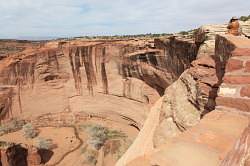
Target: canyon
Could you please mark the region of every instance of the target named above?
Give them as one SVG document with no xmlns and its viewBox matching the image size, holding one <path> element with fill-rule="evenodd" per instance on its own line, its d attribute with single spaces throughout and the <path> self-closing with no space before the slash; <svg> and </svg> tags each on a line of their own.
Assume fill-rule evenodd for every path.
<svg viewBox="0 0 250 166">
<path fill-rule="evenodd" d="M 0 108 L 0 165 L 7 166 L 33 166 L 44 165 L 79 166 L 86 165 L 109 166 L 113 165 L 120 166 L 156 165 L 165 166 L 235 165 L 247 166 L 250 162 L 249 135 L 250 77 L 249 79 L 250 63 L 250 21 L 240 22 L 245 36 L 233 36 L 226 33 L 227 29 L 225 24 L 211 25 L 205 25 L 186 34 L 179 33 L 156 38 L 85 39 L 78 38 L 72 39 L 62 39 L 47 41 L 12 41 L 4 40 L 0 42 Z"/>
</svg>

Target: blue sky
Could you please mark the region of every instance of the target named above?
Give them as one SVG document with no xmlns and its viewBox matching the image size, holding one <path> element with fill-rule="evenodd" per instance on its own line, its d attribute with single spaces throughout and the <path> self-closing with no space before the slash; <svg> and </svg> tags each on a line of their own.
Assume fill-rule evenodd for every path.
<svg viewBox="0 0 250 166">
<path fill-rule="evenodd" d="M 214 23 L 226 23 L 231 16 L 250 15 L 250 0 L 0 0 L 0 38 L 36 37 L 43 37 L 54 36 L 58 37 L 92 35 L 102 35 L 129 34 L 175 32 L 199 27 L 200 25 Z"/>
</svg>

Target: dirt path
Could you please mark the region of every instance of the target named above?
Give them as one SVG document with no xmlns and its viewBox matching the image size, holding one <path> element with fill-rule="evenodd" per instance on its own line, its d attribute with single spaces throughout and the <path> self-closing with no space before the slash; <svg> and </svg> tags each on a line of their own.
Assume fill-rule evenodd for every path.
<svg viewBox="0 0 250 166">
<path fill-rule="evenodd" d="M 153 150 L 153 137 L 154 133 L 159 121 L 160 111 L 161 106 L 163 98 L 160 98 L 151 109 L 147 119 L 142 129 L 133 143 L 124 155 L 120 158 L 116 164 L 116 166 L 124 166 L 131 161 L 140 156 L 142 156 L 149 152 Z"/>
<path fill-rule="evenodd" d="M 62 158 L 55 163 L 47 166 L 55 166 L 59 164 L 70 154 L 74 152 L 80 148 L 83 144 L 83 141 L 80 137 L 76 127 L 74 126 L 70 126 L 74 129 L 74 133 L 76 137 L 76 140 L 77 138 L 80 142 L 78 146 L 64 154 L 64 155 L 61 157 Z"/>
</svg>

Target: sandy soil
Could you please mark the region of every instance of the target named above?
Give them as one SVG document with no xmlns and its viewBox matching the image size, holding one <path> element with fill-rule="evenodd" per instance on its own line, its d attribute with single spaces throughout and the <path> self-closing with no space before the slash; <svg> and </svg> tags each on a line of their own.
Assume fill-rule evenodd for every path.
<svg viewBox="0 0 250 166">
<path fill-rule="evenodd" d="M 36 143 L 39 137 L 47 139 L 52 139 L 54 144 L 56 144 L 57 148 L 53 149 L 53 153 L 54 153 L 52 157 L 47 164 L 50 165 L 60 160 L 65 153 L 79 145 L 79 141 L 75 136 L 73 128 L 63 127 L 64 128 L 45 127 L 43 128 L 39 128 L 39 136 L 33 139 L 26 139 L 23 135 L 22 131 L 21 130 L 19 131 L 7 134 L 0 137 L 0 140 L 6 141 L 8 142 L 21 143 L 29 145 L 36 145 Z"/>
</svg>

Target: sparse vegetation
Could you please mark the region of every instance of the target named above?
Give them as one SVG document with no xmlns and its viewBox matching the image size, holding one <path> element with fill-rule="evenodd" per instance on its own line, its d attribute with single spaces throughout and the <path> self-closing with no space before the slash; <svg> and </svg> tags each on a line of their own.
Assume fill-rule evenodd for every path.
<svg viewBox="0 0 250 166">
<path fill-rule="evenodd" d="M 14 119 L 0 126 L 0 135 L 6 134 L 8 133 L 17 131 L 22 129 L 22 127 L 27 123 L 23 120 Z"/>
<path fill-rule="evenodd" d="M 186 35 L 190 34 L 186 31 L 185 31 L 178 32 L 182 35 Z"/>
<path fill-rule="evenodd" d="M 9 143 L 4 141 L 0 141 L 0 148 L 4 148 L 2 149 L 10 147 L 14 145 L 14 143 Z"/>
<path fill-rule="evenodd" d="M 128 39 L 143 38 L 151 38 L 166 37 L 174 34 L 164 33 L 146 33 L 148 34 L 143 34 L 127 35 L 113 35 L 107 36 L 109 35 L 92 36 L 80 36 L 72 38 L 58 38 L 61 40 L 65 40 L 80 39 L 84 39 L 91 40 L 95 39 L 104 40 L 124 39 Z"/>
<path fill-rule="evenodd" d="M 250 15 L 248 16 L 241 16 L 239 19 L 242 21 L 246 21 L 250 20 Z"/>
<path fill-rule="evenodd" d="M 85 153 L 85 158 L 84 163 L 85 163 L 89 165 L 96 165 L 97 163 L 98 151 L 92 149 L 88 149 Z"/>
<path fill-rule="evenodd" d="M 37 147 L 40 149 L 50 150 L 53 149 L 54 145 L 52 140 L 50 139 L 48 139 L 42 138 L 41 137 L 37 139 Z"/>
<path fill-rule="evenodd" d="M 133 141 L 132 141 L 128 139 L 124 139 L 122 143 L 122 146 L 119 147 L 116 154 L 116 158 L 118 161 L 119 157 L 120 159 L 121 157 L 127 150 L 131 145 Z"/>
<path fill-rule="evenodd" d="M 89 134 L 91 138 L 88 140 L 88 144 L 92 145 L 96 150 L 97 148 L 97 150 L 101 148 L 101 146 L 103 146 L 105 142 L 108 138 L 108 129 L 98 125 L 96 126 L 87 126 L 87 131 Z"/>
<path fill-rule="evenodd" d="M 100 125 L 81 125 L 83 126 L 79 126 L 79 130 L 85 132 L 87 132 L 89 136 L 89 140 L 88 138 L 87 143 L 81 150 L 82 155 L 83 154 L 85 159 L 84 162 L 85 164 L 94 165 L 97 163 L 98 151 L 102 147 L 104 147 L 104 154 L 105 156 L 109 153 L 113 154 L 115 159 L 119 159 L 124 153 L 132 143 L 123 132 L 115 130 L 111 130 L 108 128 L 104 127 Z"/>
<path fill-rule="evenodd" d="M 34 138 L 38 135 L 38 131 L 35 129 L 31 123 L 29 123 L 25 125 L 22 127 L 24 137 L 26 138 L 30 138 L 30 139 Z"/>
<path fill-rule="evenodd" d="M 98 125 L 88 125 L 86 126 L 82 126 L 82 128 L 86 129 L 90 137 L 89 141 L 88 139 L 88 144 L 95 148 L 97 150 L 101 148 L 107 140 L 112 139 L 123 138 L 127 136 L 123 133 L 115 130 L 109 130 L 108 128 Z"/>
</svg>

